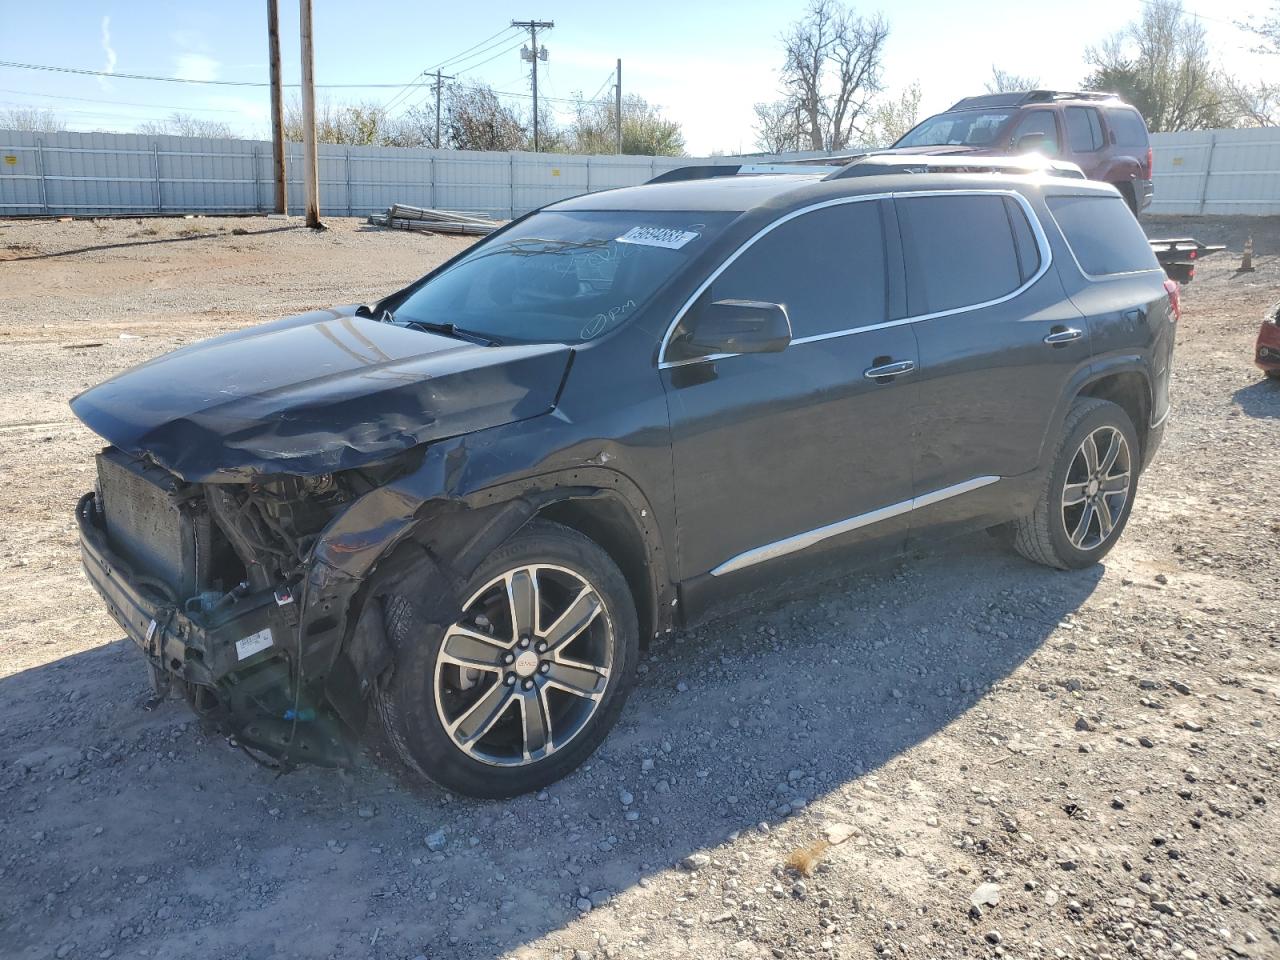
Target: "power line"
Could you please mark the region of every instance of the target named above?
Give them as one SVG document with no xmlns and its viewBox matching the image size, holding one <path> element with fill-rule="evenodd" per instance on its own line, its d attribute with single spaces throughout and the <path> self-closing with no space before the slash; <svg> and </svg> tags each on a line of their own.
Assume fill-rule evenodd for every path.
<svg viewBox="0 0 1280 960">
<path fill-rule="evenodd" d="M 6 93 L 27 96 L 112 105 L 175 110 L 187 112 L 210 112 L 243 114 L 244 110 L 226 108 L 194 107 L 169 104 L 151 104 L 95 98 L 90 98 L 51 94 L 28 91 L 0 88 L 0 93 Z"/>
<path fill-rule="evenodd" d="M 0 67 L 5 67 L 109 78 L 203 85 L 226 86 L 248 88 L 265 88 L 270 86 L 269 82 L 213 80 L 119 73 L 88 69 L 7 61 L 0 61 Z M 394 89 L 404 85 L 401 83 L 332 83 L 314 85 L 318 88 L 335 89 Z M 283 84 L 283 86 L 294 88 L 301 86 L 296 83 Z"/>
</svg>

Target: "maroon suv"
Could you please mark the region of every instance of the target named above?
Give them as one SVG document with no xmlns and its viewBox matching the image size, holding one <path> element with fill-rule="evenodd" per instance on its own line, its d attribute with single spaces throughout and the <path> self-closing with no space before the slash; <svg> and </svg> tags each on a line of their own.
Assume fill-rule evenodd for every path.
<svg viewBox="0 0 1280 960">
<path fill-rule="evenodd" d="M 1035 151 L 1080 165 L 1087 178 L 1111 183 L 1118 189 L 1135 214 L 1149 205 L 1153 194 L 1152 155 L 1148 131 L 1139 111 L 1112 94 L 1036 90 L 1027 92 L 994 94 L 964 98 L 945 112 L 925 119 L 892 146 L 893 153 L 1012 155 Z"/>
</svg>

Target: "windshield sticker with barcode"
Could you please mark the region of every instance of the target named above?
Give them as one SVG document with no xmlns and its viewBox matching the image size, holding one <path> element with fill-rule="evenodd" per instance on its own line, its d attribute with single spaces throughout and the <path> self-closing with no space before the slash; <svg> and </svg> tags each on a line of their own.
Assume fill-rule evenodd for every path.
<svg viewBox="0 0 1280 960">
<path fill-rule="evenodd" d="M 674 249 L 679 249 L 700 235 L 696 232 L 684 231 L 679 229 L 650 226 L 636 226 L 617 238 L 618 242 L 652 246 Z"/>
</svg>

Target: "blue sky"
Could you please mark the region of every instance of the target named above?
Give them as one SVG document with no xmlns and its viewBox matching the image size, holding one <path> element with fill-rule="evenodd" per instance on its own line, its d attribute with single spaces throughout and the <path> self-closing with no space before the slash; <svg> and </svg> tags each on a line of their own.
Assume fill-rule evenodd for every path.
<svg viewBox="0 0 1280 960">
<path fill-rule="evenodd" d="M 539 4 L 410 2 L 406 0 L 315 1 L 317 83 L 409 83 L 417 74 L 478 45 L 477 49 L 444 70 L 491 83 L 497 90 L 528 94 L 528 66 L 519 59 L 520 36 L 511 31 L 486 42 L 514 19 L 555 20 L 556 28 L 539 37 L 551 54 L 540 75 L 541 93 L 557 98 L 590 97 L 607 82 L 617 57 L 623 58 L 624 91 L 639 93 L 682 122 L 690 153 L 751 149 L 752 103 L 777 97 L 778 36 L 803 10 L 805 0 L 739 0 L 733 3 L 662 0 L 605 4 L 580 0 L 539 0 Z M 0 60 L 201 79 L 266 81 L 265 1 L 93 2 L 61 0 L 34 4 L 0 0 Z M 1015 0 L 910 0 L 892 5 L 855 4 L 864 13 L 883 8 L 891 24 L 885 74 L 890 94 L 917 80 L 923 85 L 925 113 L 942 109 L 961 96 L 980 92 L 993 62 L 1010 71 L 1038 76 L 1046 86 L 1072 87 L 1083 77 L 1082 51 L 1140 14 L 1142 0 L 1076 0 L 1068 17 L 1062 4 L 1031 5 Z M 139 122 L 179 110 L 226 122 L 243 135 L 265 136 L 267 128 L 267 91 L 259 88 L 215 87 L 60 74 L 0 67 L 0 107 L 40 104 L 62 114 L 72 129 L 132 130 Z M 1228 10 L 1203 0 L 1186 0 L 1186 9 L 1202 17 L 1221 60 L 1247 79 L 1263 77 L 1267 62 L 1247 52 L 1251 41 L 1230 20 L 1264 12 L 1270 0 L 1240 0 Z M 299 79 L 297 4 L 281 0 L 285 81 Z M 391 101 L 397 88 L 323 91 L 330 100 Z M 427 96 L 424 88 L 398 100 L 402 106 Z"/>
</svg>

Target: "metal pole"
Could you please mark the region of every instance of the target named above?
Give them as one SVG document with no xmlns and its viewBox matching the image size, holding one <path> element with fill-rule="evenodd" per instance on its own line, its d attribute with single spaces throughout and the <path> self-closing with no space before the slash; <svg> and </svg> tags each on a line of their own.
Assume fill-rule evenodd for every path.
<svg viewBox="0 0 1280 960">
<path fill-rule="evenodd" d="M 538 87 L 538 68 L 537 25 L 531 22 L 530 26 L 532 54 L 531 58 L 532 76 L 533 124 L 533 152 L 539 152 L 539 110 Z"/>
<path fill-rule="evenodd" d="M 436 81 L 435 84 L 435 149 L 441 149 L 441 109 L 442 87 L 443 81 L 455 79 L 455 76 L 444 76 L 438 68 L 435 72 Z"/>
<path fill-rule="evenodd" d="M 554 21 L 518 21 L 512 20 L 511 27 L 529 30 L 531 39 L 531 48 L 529 55 L 532 72 L 533 122 L 533 152 L 539 152 L 539 106 L 537 82 L 539 51 L 537 40 L 537 29 L 542 28 L 550 29 L 555 26 Z"/>
<path fill-rule="evenodd" d="M 260 153 L 259 147 L 255 144 L 252 151 L 252 163 L 254 178 L 254 212 L 261 212 L 262 208 L 261 189 Z"/>
<path fill-rule="evenodd" d="M 622 150 L 622 63 L 619 57 L 616 64 L 615 105 L 616 145 L 616 153 L 620 155 Z"/>
<path fill-rule="evenodd" d="M 287 214 L 287 184 L 285 163 L 283 99 L 280 54 L 278 0 L 268 0 L 268 22 L 271 98 L 272 155 L 273 165 L 274 195 L 273 210 L 279 214 Z"/>
<path fill-rule="evenodd" d="M 1199 213 L 1203 214 L 1205 210 L 1210 176 L 1212 172 L 1212 165 L 1213 157 L 1216 145 L 1216 134 L 1211 131 L 1209 135 L 1210 139 L 1206 160 L 1205 169 L 1202 182 L 1199 204 Z"/>
<path fill-rule="evenodd" d="M 161 187 L 160 166 L 158 156 L 158 145 L 153 141 L 153 165 L 156 213 L 161 213 L 163 208 L 162 203 Z"/>
<path fill-rule="evenodd" d="M 37 164 L 40 178 L 39 182 L 40 198 L 44 214 L 48 215 L 50 211 L 45 170 L 43 143 L 41 139 L 37 139 L 36 143 L 37 155 Z"/>
<path fill-rule="evenodd" d="M 348 217 L 353 216 L 352 197 L 351 168 L 351 154 L 348 147 L 345 154 L 345 163 L 344 167 L 345 171 L 347 210 Z"/>
<path fill-rule="evenodd" d="M 315 229 L 324 229 L 320 219 L 320 205 L 318 171 L 318 156 L 315 123 L 314 65 L 312 35 L 312 0 L 300 0 L 300 34 L 302 77 L 303 139 L 305 158 L 304 166 L 306 209 L 306 226 Z"/>
</svg>

